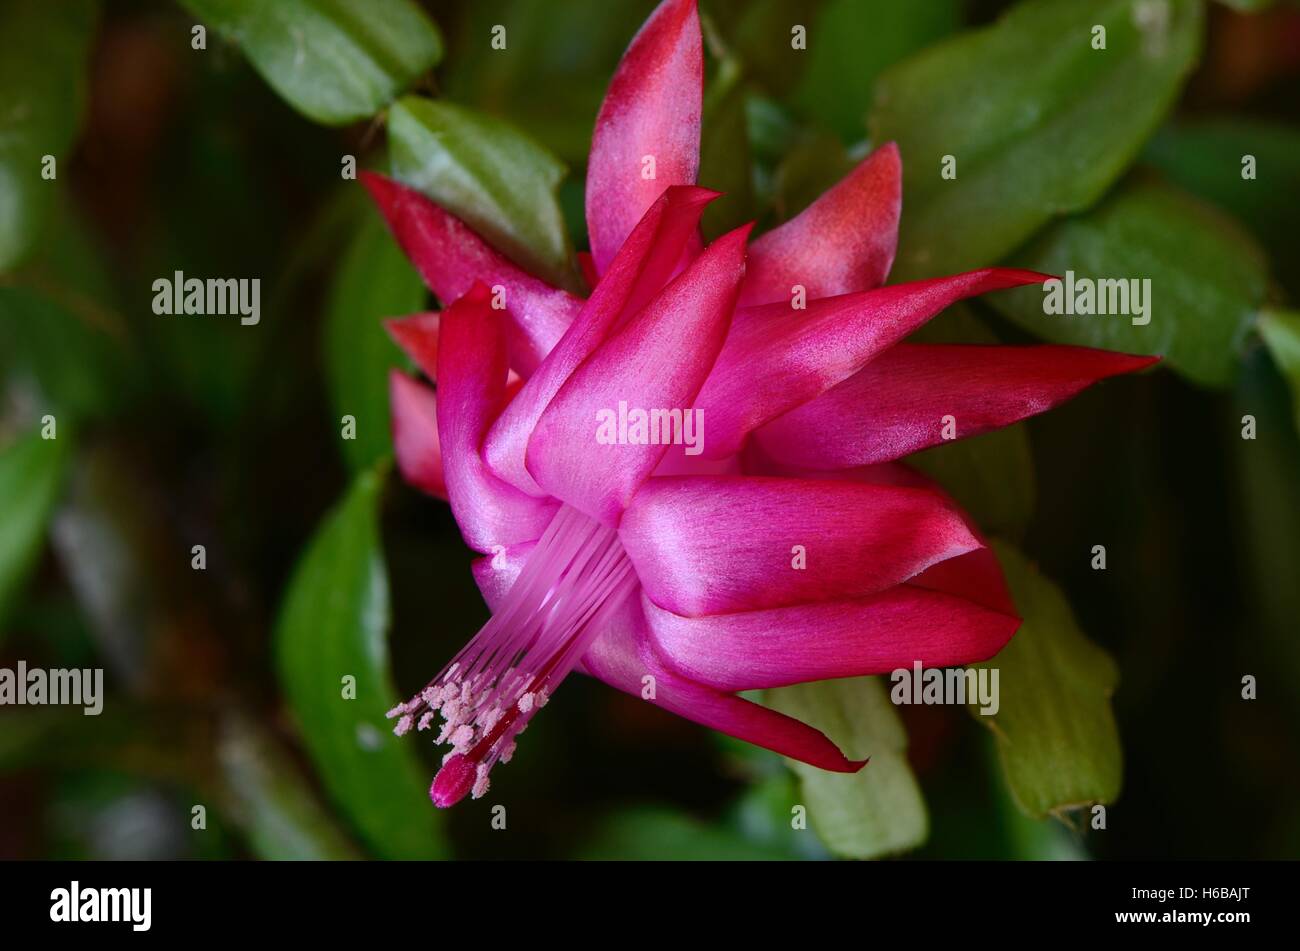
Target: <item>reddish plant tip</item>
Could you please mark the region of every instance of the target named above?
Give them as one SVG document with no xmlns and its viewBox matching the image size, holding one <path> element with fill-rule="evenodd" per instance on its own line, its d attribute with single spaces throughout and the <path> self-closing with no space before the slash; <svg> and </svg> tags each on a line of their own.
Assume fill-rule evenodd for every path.
<svg viewBox="0 0 1300 951">
<path fill-rule="evenodd" d="M 455 754 L 446 761 L 435 777 L 429 791 L 430 799 L 438 808 L 447 808 L 456 804 L 470 792 L 476 779 L 476 766 L 469 758 L 462 754 Z"/>
</svg>

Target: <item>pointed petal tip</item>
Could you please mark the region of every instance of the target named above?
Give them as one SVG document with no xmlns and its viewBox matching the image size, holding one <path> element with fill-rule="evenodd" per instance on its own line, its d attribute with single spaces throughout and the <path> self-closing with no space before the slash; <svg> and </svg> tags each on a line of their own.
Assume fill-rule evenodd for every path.
<svg viewBox="0 0 1300 951">
<path fill-rule="evenodd" d="M 814 764 L 825 771 L 848 774 L 855 774 L 861 771 L 870 761 L 870 757 L 860 760 L 852 760 L 840 753 L 840 763 L 830 762 L 822 762 Z"/>
<path fill-rule="evenodd" d="M 668 187 L 670 191 L 681 191 L 691 203 L 707 204 L 721 197 L 726 193 L 721 191 L 697 185 L 677 185 Z"/>
<path fill-rule="evenodd" d="M 716 248 L 720 251 L 732 251 L 739 250 L 743 252 L 747 247 L 750 235 L 756 225 L 756 221 L 750 221 L 716 238 L 710 245 L 710 249 Z"/>
<path fill-rule="evenodd" d="M 440 316 L 438 312 L 431 311 L 384 319 L 382 325 L 390 338 L 424 374 L 432 380 L 436 379 L 438 331 L 440 324 Z"/>
<path fill-rule="evenodd" d="M 403 187 L 395 180 L 381 173 L 363 169 L 358 172 L 358 179 L 377 204 L 384 205 L 390 202 L 399 189 Z"/>
</svg>

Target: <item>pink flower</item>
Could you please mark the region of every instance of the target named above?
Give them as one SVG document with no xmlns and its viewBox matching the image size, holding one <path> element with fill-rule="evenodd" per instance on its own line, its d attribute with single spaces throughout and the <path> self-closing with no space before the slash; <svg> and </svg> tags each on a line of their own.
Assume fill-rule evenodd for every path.
<svg viewBox="0 0 1300 951">
<path fill-rule="evenodd" d="M 394 233 L 446 310 L 393 321 L 391 331 L 438 391 L 395 371 L 391 391 L 398 465 L 411 483 L 448 500 L 468 545 L 485 554 L 473 571 L 494 616 L 420 694 L 390 712 L 398 733 L 434 727 L 451 749 L 429 792 L 439 807 L 484 793 L 493 764 L 510 759 L 519 733 L 575 668 L 696 722 L 828 770 L 859 770 L 819 730 L 735 695 L 740 691 L 888 671 L 901 667 L 962 665 L 995 655 L 1020 624 L 996 561 L 969 521 L 939 489 L 893 460 L 941 441 L 945 415 L 968 437 L 1042 412 L 1102 378 L 1148 366 L 1150 359 L 1071 347 L 935 346 L 902 342 L 920 325 L 959 299 L 1045 280 L 1039 273 L 995 268 L 902 285 L 882 286 L 894 257 L 901 198 L 900 154 L 892 144 L 881 147 L 803 213 L 750 244 L 745 226 L 701 248 L 697 222 L 716 193 L 696 186 L 704 64 L 695 0 L 664 0 L 631 43 L 611 83 L 596 124 L 587 177 L 587 217 L 596 286 L 585 301 L 523 272 L 454 217 L 421 195 L 379 175 L 364 180 Z M 691 414 L 708 426 L 698 447 L 597 438 L 598 421 L 628 407 Z M 806 308 L 792 306 L 795 285 L 806 289 Z"/>
</svg>

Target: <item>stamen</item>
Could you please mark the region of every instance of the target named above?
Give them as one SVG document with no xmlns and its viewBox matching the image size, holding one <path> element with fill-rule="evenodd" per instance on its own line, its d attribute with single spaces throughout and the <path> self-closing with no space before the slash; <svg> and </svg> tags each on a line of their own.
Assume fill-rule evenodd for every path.
<svg viewBox="0 0 1300 951">
<path fill-rule="evenodd" d="M 514 752 L 515 740 L 604 628 L 608 620 L 636 588 L 636 577 L 615 532 L 567 505 L 561 507 L 532 552 L 500 609 L 433 680 L 411 700 L 394 708 L 388 716 L 400 717 L 395 732 L 402 735 L 418 721 L 418 730 L 426 729 L 440 712 L 443 723 L 436 742 L 453 746 L 430 789 L 430 797 L 438 807 L 449 807 L 469 794 L 478 799 L 489 789 L 488 773 L 498 760 L 508 761 Z"/>
</svg>

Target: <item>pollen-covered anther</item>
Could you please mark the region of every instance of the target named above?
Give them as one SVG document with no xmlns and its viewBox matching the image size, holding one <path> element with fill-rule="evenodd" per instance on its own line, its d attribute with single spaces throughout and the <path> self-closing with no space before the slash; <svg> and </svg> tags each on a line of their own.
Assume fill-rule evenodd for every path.
<svg viewBox="0 0 1300 951">
<path fill-rule="evenodd" d="M 466 724 L 458 727 L 454 730 L 450 738 L 450 741 L 456 750 L 462 752 L 467 752 L 469 747 L 475 739 L 475 731 L 473 727 Z"/>
<path fill-rule="evenodd" d="M 489 774 L 489 767 L 485 764 L 479 764 L 477 768 L 475 781 L 471 791 L 471 798 L 476 800 L 485 795 L 488 790 L 490 785 Z"/>
<path fill-rule="evenodd" d="M 414 722 L 411 716 L 408 714 L 400 717 L 397 723 L 394 727 L 393 731 L 395 735 L 400 736 L 404 735 L 411 730 Z"/>
<path fill-rule="evenodd" d="M 635 591 L 636 577 L 615 531 L 565 505 L 553 518 L 499 609 L 449 666 L 401 710 L 398 733 L 409 731 L 418 712 L 420 730 L 429 727 L 438 711 L 444 720 L 435 741 L 453 746 L 429 792 L 439 807 L 450 806 L 472 792 L 477 799 L 488 790 L 488 774 L 495 763 L 513 756 L 516 739 L 608 622 L 609 617 Z"/>
</svg>

